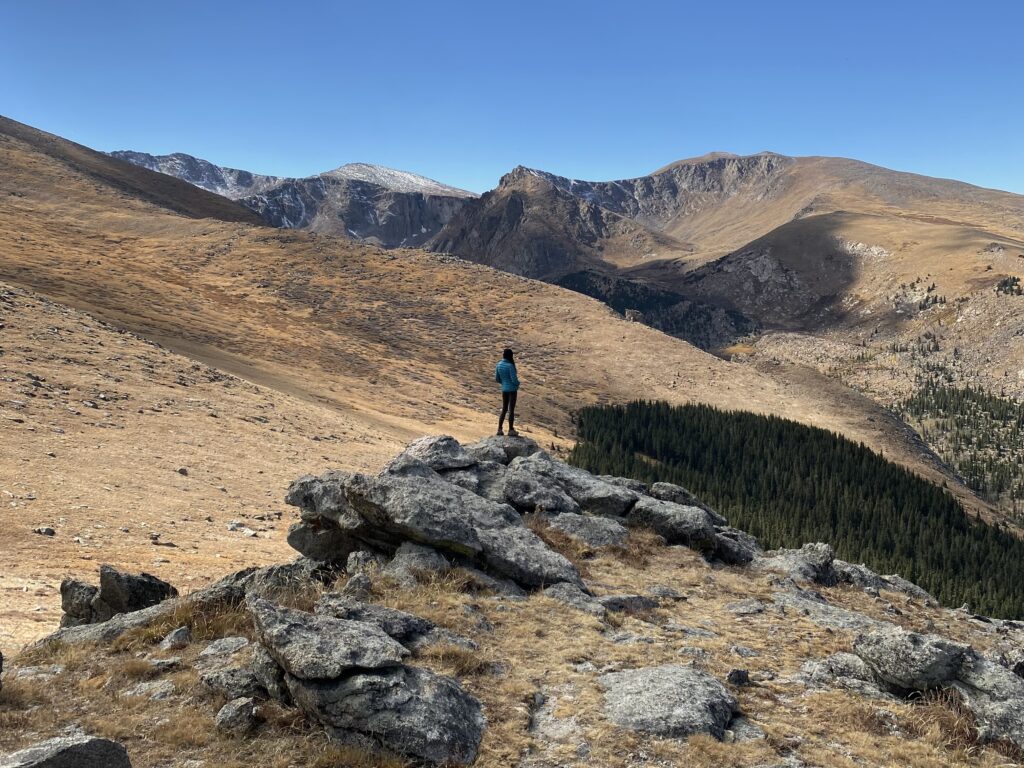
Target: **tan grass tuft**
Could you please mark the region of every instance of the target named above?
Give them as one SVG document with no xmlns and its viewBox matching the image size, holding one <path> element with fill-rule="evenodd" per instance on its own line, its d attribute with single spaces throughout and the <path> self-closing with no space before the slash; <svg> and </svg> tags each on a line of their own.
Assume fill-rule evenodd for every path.
<svg viewBox="0 0 1024 768">
<path fill-rule="evenodd" d="M 430 662 L 456 677 L 460 678 L 473 676 L 486 675 L 494 669 L 494 665 L 484 657 L 480 650 L 474 650 L 450 643 L 440 643 L 427 648 L 418 656 L 425 661 Z"/>
<path fill-rule="evenodd" d="M 623 563 L 634 568 L 643 569 L 648 567 L 652 558 L 657 551 L 665 546 L 666 542 L 662 537 L 649 528 L 639 527 L 630 529 L 629 537 L 624 545 L 620 547 L 611 548 L 612 553 Z"/>
</svg>

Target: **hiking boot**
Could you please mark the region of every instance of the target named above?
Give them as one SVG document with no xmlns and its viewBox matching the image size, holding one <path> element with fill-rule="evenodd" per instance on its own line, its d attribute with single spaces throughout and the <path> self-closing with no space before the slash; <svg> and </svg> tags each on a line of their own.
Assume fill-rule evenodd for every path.
<svg viewBox="0 0 1024 768">
<path fill-rule="evenodd" d="M 498 436 L 504 436 L 505 433 L 504 432 L 501 428 L 499 428 L 496 434 Z"/>
<path fill-rule="evenodd" d="M 519 434 L 515 429 L 510 428 L 508 431 L 508 436 L 516 437 L 520 435 Z"/>
</svg>

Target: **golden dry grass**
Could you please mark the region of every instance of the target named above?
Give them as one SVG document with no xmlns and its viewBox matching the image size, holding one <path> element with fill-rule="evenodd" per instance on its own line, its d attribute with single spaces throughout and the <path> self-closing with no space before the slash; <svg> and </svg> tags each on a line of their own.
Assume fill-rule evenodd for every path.
<svg viewBox="0 0 1024 768">
<path fill-rule="evenodd" d="M 999 766 L 1017 757 L 1003 745 L 979 745 L 969 719 L 949 696 L 906 702 L 867 699 L 845 691 L 808 691 L 788 679 L 807 660 L 851 649 L 852 633 L 824 630 L 798 614 L 782 616 L 771 610 L 772 576 L 738 567 L 712 568 L 696 553 L 681 547 L 661 547 L 650 533 L 638 531 L 644 567 L 614 551 L 599 551 L 586 561 L 597 592 L 644 593 L 654 582 L 677 590 L 685 599 L 662 600 L 659 608 L 643 615 L 617 614 L 610 624 L 537 593 L 523 601 L 472 592 L 466 574 L 458 569 L 434 575 L 410 590 L 384 580 L 375 583 L 373 601 L 420 615 L 479 644 L 475 652 L 448 643 L 422 650 L 412 662 L 456 678 L 483 703 L 488 725 L 477 764 L 486 768 L 593 765 L 622 768 L 642 763 L 707 766 L 769 766 L 788 754 L 813 766 Z M 50 647 L 14 661 L 13 665 L 61 663 L 66 669 L 51 682 L 8 680 L 0 698 L 0 749 L 19 747 L 34 734 L 54 733 L 71 713 L 90 730 L 126 741 L 135 766 L 153 768 L 172 758 L 197 757 L 218 765 L 243 765 L 257 759 L 270 766 L 351 764 L 373 768 L 390 768 L 403 763 L 331 746 L 322 731 L 291 710 L 270 702 L 260 707 L 264 725 L 253 736 L 240 739 L 221 735 L 209 725 L 221 700 L 199 685 L 191 663 L 205 643 L 198 641 L 183 651 L 184 666 L 167 675 L 178 691 L 173 699 L 157 702 L 120 695 L 129 682 L 150 677 L 149 665 L 134 654 L 151 649 L 159 631 L 107 648 Z M 742 712 L 767 733 L 763 740 L 730 744 L 703 737 L 675 741 L 624 731 L 605 720 L 600 676 L 603 672 L 662 664 L 695 663 L 721 680 L 734 668 L 747 668 L 755 684 L 735 689 Z M 960 613 L 931 608 L 914 601 L 902 604 L 905 625 L 920 630 L 925 622 L 944 623 L 940 631 L 981 647 L 987 634 Z M 229 611 L 225 617 L 176 615 L 173 621 L 208 628 L 208 637 L 239 632 L 239 619 Z M 872 615 L 880 603 L 850 588 L 821 589 L 830 602 Z M 770 607 L 762 614 L 736 617 L 726 606 L 745 597 L 758 597 Z M 739 644 L 754 649 L 759 655 L 743 659 L 732 649 Z M 681 628 L 707 630 L 713 634 L 687 635 Z"/>
</svg>

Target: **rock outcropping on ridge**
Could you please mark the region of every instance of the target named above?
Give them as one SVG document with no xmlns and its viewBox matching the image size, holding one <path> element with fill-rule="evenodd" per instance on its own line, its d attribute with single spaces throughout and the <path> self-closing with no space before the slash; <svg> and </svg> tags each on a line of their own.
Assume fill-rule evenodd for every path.
<svg viewBox="0 0 1024 768">
<path fill-rule="evenodd" d="M 508 735 L 511 702 L 497 702 L 482 685 L 498 685 L 511 671 L 500 660 L 477 682 L 433 669 L 432 658 L 462 658 L 470 669 L 504 616 L 520 608 L 546 616 L 527 646 L 559 623 L 599 628 L 591 640 L 615 650 L 600 667 L 589 662 L 598 650 L 582 643 L 570 655 L 575 673 L 590 675 L 593 699 L 587 699 L 553 667 L 543 669 L 529 707 L 527 731 L 539 752 L 525 751 L 516 764 L 529 768 L 567 763 L 554 757 L 572 745 L 573 763 L 589 762 L 594 735 L 579 724 L 610 724 L 634 736 L 681 744 L 697 734 L 716 743 L 767 744 L 763 699 L 746 693 L 771 683 L 771 691 L 837 689 L 870 702 L 913 702 L 934 691 L 959 698 L 972 720 L 979 744 L 996 744 L 1006 755 L 1024 748 L 1024 682 L 1019 675 L 1024 627 L 1014 622 L 976 619 L 1003 642 L 987 651 L 932 633 L 915 632 L 895 623 L 904 612 L 881 597 L 901 594 L 906 610 L 936 606 L 931 597 L 910 582 L 838 560 L 826 543 L 767 552 L 680 486 L 590 474 L 555 459 L 526 438 L 489 438 L 465 447 L 446 435 L 416 440 L 375 476 L 336 472 L 296 479 L 286 497 L 301 513 L 288 538 L 304 556 L 294 562 L 239 572 L 196 592 L 79 626 L 66 626 L 33 650 L 101 646 L 146 637 L 155 650 L 135 656 L 157 678 L 191 663 L 203 695 L 213 697 L 216 732 L 226 739 L 246 738 L 264 728 L 268 705 L 298 714 L 344 748 L 430 765 L 470 765 L 483 753 L 491 728 Z M 760 591 L 720 606 L 743 642 L 722 634 L 722 621 L 694 620 L 689 596 L 675 587 L 647 582 L 643 594 L 613 588 L 638 537 L 679 556 L 662 561 L 671 570 L 683 560 L 701 564 L 696 581 L 742 580 Z M 808 661 L 790 678 L 746 668 L 776 649 L 746 644 L 773 621 L 801 625 L 801 642 L 816 643 L 805 627 L 817 627 L 822 639 L 855 632 L 845 650 Z M 456 605 L 472 618 L 459 631 L 377 599 L 441 594 L 446 578 L 473 597 Z M 138 682 L 120 695 L 159 702 L 183 696 L 172 677 Z M 846 589 L 887 606 L 868 615 L 837 604 L 829 591 Z M 623 559 L 597 582 L 588 577 L 588 556 L 619 550 Z M 78 736 L 67 742 L 38 744 L 33 755 L 80 745 L 125 754 L 110 743 Z M 218 613 L 236 616 L 228 626 L 242 630 L 200 640 L 196 635 Z M 721 643 L 737 668 L 709 667 L 707 650 L 699 643 Z M 16 667 L 15 680 L 66 675 L 61 667 Z M 663 652 L 673 636 L 681 643 L 668 658 Z M 560 698 L 582 707 L 572 715 Z M 556 552 L 558 537 L 574 546 Z M 67 587 L 68 597 L 88 590 Z M 485 616 L 480 600 L 494 607 Z"/>
</svg>

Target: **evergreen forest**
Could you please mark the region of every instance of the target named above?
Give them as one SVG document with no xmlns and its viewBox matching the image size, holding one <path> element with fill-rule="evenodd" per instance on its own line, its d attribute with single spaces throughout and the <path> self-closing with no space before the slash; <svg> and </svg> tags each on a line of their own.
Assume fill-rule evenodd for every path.
<svg viewBox="0 0 1024 768">
<path fill-rule="evenodd" d="M 592 472 L 635 478 L 645 482 L 666 481 L 683 485 L 728 518 L 731 525 L 755 534 L 765 548 L 798 547 L 807 542 L 823 541 L 832 545 L 840 559 L 865 564 L 879 573 L 897 573 L 924 587 L 948 607 L 967 603 L 973 611 L 1002 618 L 1024 618 L 1024 542 L 1003 527 L 990 525 L 967 513 L 948 491 L 891 462 L 864 446 L 834 433 L 772 416 L 721 410 L 705 405 L 672 406 L 666 403 L 637 401 L 626 405 L 589 407 L 576 414 L 579 439 L 569 461 Z"/>
</svg>

